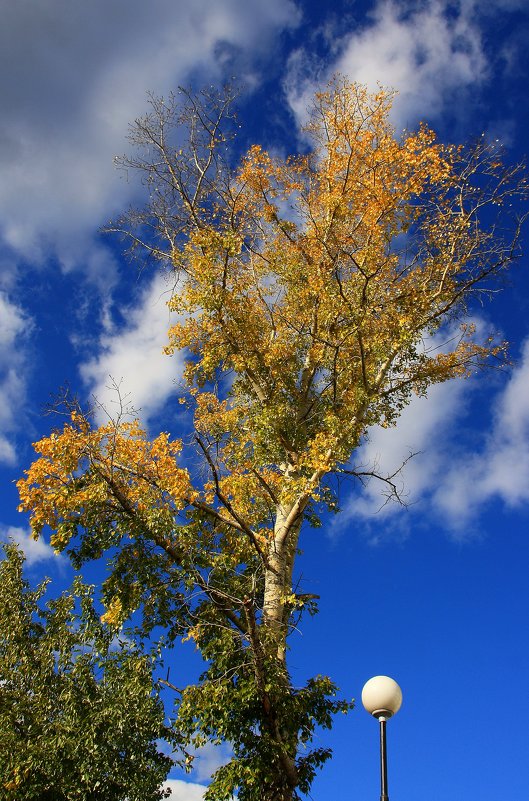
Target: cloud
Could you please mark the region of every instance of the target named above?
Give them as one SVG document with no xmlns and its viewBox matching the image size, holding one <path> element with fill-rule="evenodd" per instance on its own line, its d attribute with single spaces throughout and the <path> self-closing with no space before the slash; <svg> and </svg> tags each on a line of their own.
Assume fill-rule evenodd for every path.
<svg viewBox="0 0 529 801">
<path fill-rule="evenodd" d="M 356 454 L 355 464 L 370 465 L 376 464 L 379 472 L 386 475 L 396 470 L 412 451 L 418 454 L 404 466 L 396 481 L 410 505 L 405 519 L 401 507 L 391 503 L 384 505 L 383 483 L 372 480 L 363 490 L 354 492 L 345 502 L 343 514 L 336 519 L 335 530 L 342 531 L 353 520 L 376 525 L 378 541 L 391 533 L 416 513 L 443 526 L 457 536 L 464 536 L 492 500 L 498 500 L 513 509 L 529 502 L 529 338 L 523 345 L 520 358 L 505 384 L 491 398 L 490 389 L 483 385 L 483 376 L 476 380 L 448 382 L 431 388 L 427 398 L 415 398 L 403 412 L 395 428 L 386 430 L 381 428 L 370 429 L 368 440 Z M 480 433 L 471 437 L 465 423 L 467 415 L 473 413 L 478 397 L 485 420 Z M 484 398 L 490 401 L 488 406 L 483 403 Z"/>
<path fill-rule="evenodd" d="M 430 388 L 427 397 L 415 397 L 403 411 L 395 427 L 387 429 L 377 427 L 370 430 L 366 441 L 355 455 L 355 465 L 370 469 L 374 466 L 380 475 L 392 475 L 403 466 L 395 479 L 398 490 L 404 501 L 412 506 L 430 495 L 453 456 L 451 436 L 465 412 L 470 385 L 462 381 L 450 381 Z M 394 503 L 386 503 L 387 485 L 373 478 L 361 492 L 356 492 L 344 506 L 344 513 L 337 518 L 337 527 L 341 530 L 353 519 L 373 520 L 376 516 L 377 524 L 394 518 L 402 509 Z M 411 454 L 415 455 L 406 462 Z"/>
<path fill-rule="evenodd" d="M 394 107 L 394 121 L 397 127 L 412 127 L 426 115 L 430 120 L 440 116 L 455 96 L 481 83 L 487 75 L 487 66 L 473 4 L 463 0 L 453 3 L 437 0 L 422 4 L 386 0 L 376 4 L 368 24 L 342 37 L 339 57 L 317 80 L 326 82 L 332 73 L 339 72 L 375 91 L 380 84 L 398 90 L 399 94 Z M 305 119 L 308 102 L 314 93 L 316 81 L 310 76 L 314 69 L 310 54 L 300 50 L 292 56 L 286 82 L 288 97 L 295 114 L 302 123 Z"/>
<path fill-rule="evenodd" d="M 137 304 L 121 311 L 126 323 L 124 328 L 117 330 L 113 326 L 101 337 L 99 354 L 80 366 L 80 373 L 89 391 L 110 414 L 115 409 L 118 398 L 114 384 L 119 385 L 119 396 L 140 412 L 144 420 L 149 419 L 164 406 L 170 395 L 176 392 L 175 383 L 181 378 L 185 356 L 180 352 L 171 357 L 164 355 L 163 349 L 167 342 L 167 331 L 175 316 L 169 312 L 166 304 L 173 288 L 163 274 L 157 274 L 141 295 Z"/>
<path fill-rule="evenodd" d="M 493 499 L 500 499 L 509 507 L 516 507 L 529 502 L 529 338 L 523 345 L 519 363 L 513 371 L 505 388 L 497 397 L 492 409 L 492 418 L 490 428 L 484 436 L 479 450 L 473 454 L 467 454 L 449 467 L 434 495 L 435 504 L 456 524 L 463 524 Z"/>
<path fill-rule="evenodd" d="M 228 762 L 232 753 L 228 744 L 215 745 L 211 742 L 195 750 L 193 754 L 193 777 L 199 782 L 210 781 L 213 774 L 217 769 Z M 168 781 L 166 785 L 172 792 L 170 798 L 174 801 L 199 801 L 207 788 L 205 785 L 173 779 Z"/>
<path fill-rule="evenodd" d="M 231 748 L 226 744 L 216 745 L 209 743 L 204 746 L 193 751 L 193 777 L 199 782 L 205 781 L 209 782 L 214 772 L 222 765 L 227 763 L 231 756 Z M 200 783 L 192 782 L 176 779 L 170 779 L 163 787 L 171 789 L 171 801 L 201 801 L 208 786 Z"/>
<path fill-rule="evenodd" d="M 208 781 L 217 770 L 231 759 L 232 755 L 232 751 L 229 745 L 224 743 L 220 745 L 216 745 L 212 743 L 209 743 L 193 752 L 193 776 L 199 781 Z"/>
<path fill-rule="evenodd" d="M 12 435 L 20 428 L 21 422 L 20 416 L 26 393 L 26 382 L 24 376 L 24 369 L 26 362 L 25 352 L 23 346 L 27 335 L 31 328 L 31 322 L 20 306 L 12 302 L 6 293 L 0 291 L 0 463 L 11 465 L 16 462 L 16 454 L 12 439 Z"/>
<path fill-rule="evenodd" d="M 92 0 L 88 3 L 73 3 L 68 0 L 21 1 L 3 4 L 0 32 L 0 95 L 2 99 L 2 118 L 0 122 L 0 168 L 4 174 L 0 192 L 0 236 L 15 255 L 32 263 L 44 262 L 54 254 L 65 271 L 78 266 L 107 289 L 115 279 L 116 268 L 111 252 L 97 241 L 96 229 L 133 199 L 138 187 L 121 179 L 112 167 L 112 155 L 123 152 L 128 124 L 145 110 L 147 90 L 166 93 L 180 83 L 186 84 L 197 72 L 208 81 L 222 78 L 225 70 L 249 78 L 259 59 L 271 51 L 276 32 L 298 23 L 299 15 L 292 0 L 222 0 L 194 0 L 193 4 L 182 0 L 132 0 L 125 5 L 117 0 Z"/>
<path fill-rule="evenodd" d="M 203 785 L 179 780 L 173 779 L 168 781 L 163 785 L 164 789 L 170 789 L 172 794 L 168 797 L 173 801 L 202 801 L 207 787 Z"/>
<path fill-rule="evenodd" d="M 402 6 L 393 2 L 385 2 L 377 6 L 372 27 L 352 35 L 337 65 L 338 70 L 373 88 L 379 83 L 398 90 L 398 124 L 413 125 L 426 113 L 431 119 L 440 116 L 448 100 L 452 100 L 454 94 L 480 83 L 486 75 L 487 65 L 483 54 L 480 33 L 472 16 L 466 14 L 462 3 L 451 4 L 451 15 L 447 14 L 449 4 L 442 2 L 431 2 L 410 13 L 402 12 Z M 452 11 L 459 5 L 458 14 Z"/>
<path fill-rule="evenodd" d="M 45 541 L 41 535 L 38 540 L 34 540 L 29 530 L 20 527 L 0 525 L 0 540 L 5 541 L 12 540 L 21 548 L 26 557 L 26 562 L 28 566 L 52 559 L 61 559 Z"/>
</svg>

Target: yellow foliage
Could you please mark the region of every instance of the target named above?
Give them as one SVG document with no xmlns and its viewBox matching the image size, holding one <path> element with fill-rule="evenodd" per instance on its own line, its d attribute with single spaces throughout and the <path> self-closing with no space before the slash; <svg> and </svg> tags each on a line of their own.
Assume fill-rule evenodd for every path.
<svg viewBox="0 0 529 801">
<path fill-rule="evenodd" d="M 106 612 L 101 617 L 101 621 L 112 627 L 118 627 L 123 621 L 123 610 L 121 601 L 118 597 L 112 598 L 112 600 Z"/>
<path fill-rule="evenodd" d="M 476 341 L 472 327 L 464 324 L 466 298 L 489 282 L 512 258 L 512 245 L 480 227 L 481 208 L 501 205 L 509 192 L 526 192 L 513 170 L 508 181 L 497 155 L 482 144 L 470 149 L 441 144 L 427 125 L 399 137 L 389 121 L 393 95 L 383 90 L 371 95 L 364 87 L 336 78 L 315 100 L 306 134 L 312 143 L 311 153 L 288 158 L 276 157 L 257 144 L 247 151 L 234 175 L 218 181 L 209 200 L 189 210 L 186 236 L 168 236 L 175 269 L 186 274 L 168 305 L 182 316 L 169 332 L 167 354 L 185 349 L 189 356 L 184 376 L 195 408 L 194 430 L 208 474 L 195 476 L 195 487 L 177 460 L 183 444 L 162 433 L 151 442 L 137 422 L 110 423 L 95 430 L 80 412 L 74 411 L 67 426 L 34 444 L 38 457 L 19 484 L 22 511 L 30 511 L 34 531 L 51 526 L 53 547 L 64 549 L 78 526 L 90 526 L 96 513 L 114 522 L 124 516 L 134 520 L 167 550 L 176 534 L 156 530 L 153 513 L 202 515 L 235 559 L 243 561 L 248 542 L 265 557 L 275 534 L 275 515 L 290 508 L 297 527 L 308 504 L 321 500 L 321 479 L 347 462 L 369 425 L 392 425 L 414 391 L 422 395 L 431 384 L 463 376 L 492 357 L 502 357 L 505 345 Z M 463 322 L 460 333 L 447 352 L 429 352 L 430 342 L 441 324 Z M 482 173 L 487 173 L 483 189 L 479 189 Z M 170 232 L 170 219 L 160 227 Z"/>
<path fill-rule="evenodd" d="M 66 424 L 61 432 L 54 432 L 33 445 L 40 456 L 17 483 L 20 499 L 19 511 L 31 511 L 31 527 L 37 535 L 46 524 L 55 530 L 51 538 L 51 545 L 59 551 L 65 548 L 74 532 L 69 523 L 82 526 L 95 508 L 107 509 L 113 504 L 121 505 L 123 512 L 149 507 L 149 497 L 155 508 L 164 505 L 175 510 L 185 507 L 195 495 L 190 483 L 188 472 L 177 465 L 177 458 L 181 450 L 181 441 L 171 441 L 166 433 L 161 434 L 150 443 L 137 421 L 107 424 L 97 429 L 91 429 L 87 419 L 76 410 L 71 415 L 72 424 Z"/>
</svg>

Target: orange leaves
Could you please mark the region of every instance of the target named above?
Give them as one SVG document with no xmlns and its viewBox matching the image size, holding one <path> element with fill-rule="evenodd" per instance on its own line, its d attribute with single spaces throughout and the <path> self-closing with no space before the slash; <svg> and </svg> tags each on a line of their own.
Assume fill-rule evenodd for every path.
<svg viewBox="0 0 529 801">
<path fill-rule="evenodd" d="M 118 627 L 123 622 L 124 612 L 121 600 L 116 596 L 111 601 L 106 612 L 101 617 L 101 621 L 112 627 Z"/>
<path fill-rule="evenodd" d="M 244 411 L 241 407 L 230 405 L 227 400 L 221 402 L 214 393 L 204 391 L 196 395 L 195 425 L 197 432 L 205 434 L 217 441 L 221 441 L 225 435 L 234 436 L 241 428 L 241 422 L 243 422 Z M 239 442 L 240 447 L 244 448 L 244 442 Z"/>
<path fill-rule="evenodd" d="M 169 332 L 168 354 L 184 349 L 189 357 L 184 375 L 196 404 L 195 425 L 207 475 L 196 473 L 197 490 L 177 463 L 180 446 L 163 433 L 150 443 L 137 423 L 111 423 L 94 431 L 78 412 L 62 430 L 36 444 L 39 457 L 19 484 L 22 510 L 29 510 L 37 533 L 46 523 L 55 529 L 53 544 L 63 549 L 77 526 L 91 525 L 98 515 L 110 528 L 135 517 L 147 528 L 169 523 L 189 504 L 209 531 L 212 519 L 230 541 L 230 554 L 240 554 L 246 539 L 267 538 L 274 507 L 318 500 L 318 479 L 348 459 L 369 426 L 393 424 L 414 391 L 422 394 L 433 383 L 464 375 L 504 349 L 488 340 L 478 344 L 470 328 L 443 353 L 427 352 L 423 342 L 464 310 L 467 297 L 489 288 L 490 280 L 513 260 L 518 233 L 501 238 L 510 225 L 482 228 L 482 222 L 506 209 L 511 193 L 528 196 L 518 169 L 503 170 L 497 152 L 482 142 L 471 148 L 441 145 L 426 125 L 397 137 L 390 120 L 393 95 L 382 90 L 374 94 L 338 76 L 315 100 L 307 130 L 311 152 L 288 158 L 270 154 L 257 144 L 250 148 L 235 171 L 211 173 L 207 193 L 190 204 L 189 195 L 182 196 L 186 223 L 174 233 L 172 219 L 160 218 L 158 230 L 167 234 L 174 267 L 185 274 L 169 304 L 181 317 Z M 184 192 L 177 184 L 169 191 Z"/>
<path fill-rule="evenodd" d="M 286 636 L 303 604 L 293 591 L 294 561 L 304 520 L 316 526 L 322 506 L 333 508 L 335 499 L 327 475 L 342 471 L 371 425 L 393 426 L 414 392 L 423 395 L 432 384 L 467 375 L 491 356 L 501 357 L 505 347 L 488 338 L 480 343 L 470 325 L 454 336 L 454 317 L 459 323 L 468 296 L 489 287 L 490 279 L 506 267 L 516 253 L 517 235 L 501 239 L 509 225 L 480 226 L 507 207 L 511 192 L 528 195 L 515 169 L 505 175 L 497 156 L 483 144 L 469 149 L 441 146 L 427 127 L 397 137 L 390 121 L 392 94 L 381 91 L 371 96 L 366 89 L 338 78 L 316 98 L 308 130 L 310 152 L 288 159 L 252 146 L 236 170 L 217 148 L 217 134 L 201 139 L 200 122 L 211 119 L 209 109 L 192 104 L 188 163 L 161 141 L 153 162 L 145 164 L 154 201 L 142 219 L 166 241 L 155 253 L 170 253 L 179 281 L 169 305 L 180 317 L 169 333 L 167 354 L 184 349 L 188 361 L 184 376 L 195 411 L 190 475 L 178 463 L 181 445 L 164 433 L 150 441 L 137 422 L 116 421 L 96 429 L 76 410 L 63 429 L 36 443 L 37 458 L 19 484 L 21 510 L 29 512 L 34 533 L 50 525 L 52 545 L 60 551 L 69 546 L 75 566 L 108 554 L 110 574 L 104 586 L 105 622 L 115 627 L 143 605 L 146 633 L 159 625 L 169 628 L 169 641 L 181 634 L 195 640 L 206 660 L 215 694 L 226 677 L 226 719 L 231 715 L 229 701 L 247 663 L 250 677 L 276 663 L 282 685 Z M 213 724 L 203 715 L 204 731 L 218 730 L 218 698 L 212 698 Z M 196 736 L 197 707 L 188 704 L 189 733 Z M 449 334 L 443 347 L 435 335 L 441 328 Z"/>
<path fill-rule="evenodd" d="M 272 201 L 283 202 L 304 188 L 304 180 L 307 162 L 304 157 L 291 158 L 284 160 L 274 159 L 258 145 L 253 145 L 243 159 L 237 178 L 239 186 L 238 200 L 235 208 L 238 213 L 247 213 L 250 206 L 252 213 L 260 212 L 267 222 L 271 222 L 279 209 Z"/>
<path fill-rule="evenodd" d="M 389 120 L 393 95 L 382 90 L 372 96 L 366 89 L 336 77 L 326 92 L 317 94 L 307 132 L 314 146 L 311 154 L 282 160 L 255 144 L 246 154 L 213 224 L 205 225 L 192 234 L 179 257 L 186 262 L 187 281 L 174 305 L 189 315 L 170 331 L 170 350 L 187 347 L 192 355 L 186 371 L 187 381 L 200 387 L 220 373 L 233 371 L 236 377 L 229 401 L 220 402 L 209 391 L 197 394 L 196 429 L 221 448 L 221 465 L 238 476 L 240 497 L 246 496 L 241 481 L 253 482 L 247 471 L 294 458 L 306 470 L 332 470 L 337 458 L 347 458 L 367 425 L 389 418 L 393 392 L 397 411 L 402 401 L 396 372 L 400 371 L 403 391 L 458 374 L 459 356 L 432 359 L 420 351 L 424 331 L 433 332 L 458 302 L 468 266 L 485 240 L 469 222 L 469 212 L 458 210 L 454 189 L 463 156 L 461 149 L 441 146 L 426 125 L 398 138 Z"/>
<path fill-rule="evenodd" d="M 40 456 L 17 484 L 20 496 L 20 511 L 31 511 L 31 525 L 37 535 L 46 524 L 54 529 L 52 545 L 61 551 L 75 532 L 77 525 L 85 526 L 98 510 L 115 518 L 125 514 L 165 505 L 178 509 L 186 505 L 193 496 L 187 472 L 177 466 L 176 460 L 181 448 L 181 442 L 171 442 L 165 432 L 149 443 L 138 422 L 109 423 L 97 429 L 91 429 L 86 419 L 75 411 L 72 415 L 72 424 L 66 424 L 60 433 L 56 432 L 33 445 Z"/>
</svg>

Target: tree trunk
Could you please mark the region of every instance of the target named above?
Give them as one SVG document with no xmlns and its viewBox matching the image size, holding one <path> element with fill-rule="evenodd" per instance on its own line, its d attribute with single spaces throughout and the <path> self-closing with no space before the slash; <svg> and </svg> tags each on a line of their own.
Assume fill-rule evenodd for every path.
<svg viewBox="0 0 529 801">
<path fill-rule="evenodd" d="M 279 670 L 276 675 L 278 695 L 291 692 L 290 682 L 286 666 L 286 643 L 290 611 L 290 606 L 286 598 L 292 593 L 292 577 L 294 560 L 300 529 L 300 519 L 288 522 L 293 505 L 277 507 L 273 541 L 269 551 L 265 577 L 263 612 L 261 630 L 262 634 L 261 639 L 265 653 L 278 664 Z M 291 801 L 298 783 L 298 778 L 296 762 L 297 738 L 286 721 L 284 727 L 273 699 L 274 693 L 269 698 L 271 705 L 266 716 L 268 729 L 279 748 L 280 760 L 278 765 L 277 788 L 273 801 Z"/>
<path fill-rule="evenodd" d="M 265 573 L 265 581 L 263 611 L 263 627 L 266 632 L 271 655 L 275 655 L 282 666 L 286 667 L 286 639 L 288 632 L 288 616 L 287 597 L 292 591 L 292 575 L 295 554 L 299 537 L 301 518 L 288 526 L 287 522 L 294 505 L 286 506 L 279 505 L 277 509 L 273 540 L 270 548 L 267 567 Z"/>
</svg>

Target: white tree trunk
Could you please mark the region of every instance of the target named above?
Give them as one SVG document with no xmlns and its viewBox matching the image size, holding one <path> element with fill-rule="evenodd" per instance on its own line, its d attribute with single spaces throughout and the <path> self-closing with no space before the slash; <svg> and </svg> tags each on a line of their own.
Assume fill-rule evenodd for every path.
<svg viewBox="0 0 529 801">
<path fill-rule="evenodd" d="M 286 507 L 279 505 L 277 509 L 273 540 L 270 547 L 267 568 L 265 574 L 265 581 L 263 611 L 263 625 L 268 635 L 271 648 L 281 663 L 285 666 L 286 652 L 286 639 L 288 632 L 288 616 L 287 598 L 292 592 L 292 578 L 294 559 L 297 547 L 300 529 L 301 518 L 294 523 L 287 526 L 287 521 L 294 505 Z"/>
</svg>

